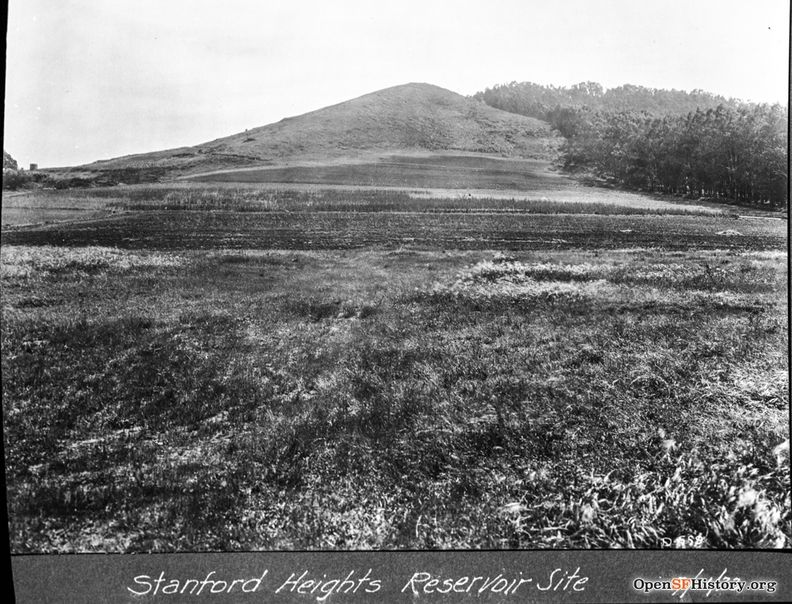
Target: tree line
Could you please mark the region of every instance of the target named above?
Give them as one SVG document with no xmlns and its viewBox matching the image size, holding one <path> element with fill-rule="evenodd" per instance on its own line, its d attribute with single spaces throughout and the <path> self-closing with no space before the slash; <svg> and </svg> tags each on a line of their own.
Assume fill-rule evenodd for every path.
<svg viewBox="0 0 792 604">
<path fill-rule="evenodd" d="M 787 155 L 788 120 L 786 108 L 779 105 L 745 103 L 699 91 L 658 90 L 628 85 L 605 91 L 599 84 L 588 82 L 566 88 L 550 87 L 527 83 L 514 83 L 489 89 L 475 97 L 497 108 L 546 120 L 564 136 L 563 161 L 566 169 L 588 172 L 627 187 L 649 191 L 767 205 L 779 208 L 787 207 L 788 160 Z"/>
</svg>

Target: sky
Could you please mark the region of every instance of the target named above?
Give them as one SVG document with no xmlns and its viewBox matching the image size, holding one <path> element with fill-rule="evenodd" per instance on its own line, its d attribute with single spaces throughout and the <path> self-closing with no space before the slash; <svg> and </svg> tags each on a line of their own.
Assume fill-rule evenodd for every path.
<svg viewBox="0 0 792 604">
<path fill-rule="evenodd" d="M 23 167 L 34 161 L 41 167 L 69 166 L 124 155 L 197 144 L 330 105 L 386 87 L 411 82 L 428 82 L 467 95 L 497 84 L 520 80 L 561 86 L 593 80 L 608 88 L 627 83 L 657 88 L 700 89 L 744 100 L 788 103 L 789 0 L 427 0 L 9 0 L 4 147 Z"/>
</svg>

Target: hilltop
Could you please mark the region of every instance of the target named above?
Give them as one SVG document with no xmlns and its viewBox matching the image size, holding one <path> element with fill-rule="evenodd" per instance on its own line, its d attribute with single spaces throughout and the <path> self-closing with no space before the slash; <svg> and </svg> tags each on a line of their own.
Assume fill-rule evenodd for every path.
<svg viewBox="0 0 792 604">
<path fill-rule="evenodd" d="M 369 158 L 395 153 L 447 151 L 483 153 L 506 157 L 548 159 L 554 156 L 557 140 L 548 124 L 540 120 L 499 110 L 479 101 L 430 84 L 412 83 L 385 89 L 318 110 L 198 145 L 95 162 L 69 171 L 113 174 L 128 182 L 240 167 L 282 165 L 290 163 Z"/>
</svg>

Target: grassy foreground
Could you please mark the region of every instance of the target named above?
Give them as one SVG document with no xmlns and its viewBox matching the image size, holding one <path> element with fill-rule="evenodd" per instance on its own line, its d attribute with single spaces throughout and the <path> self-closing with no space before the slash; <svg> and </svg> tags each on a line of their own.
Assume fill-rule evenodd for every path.
<svg viewBox="0 0 792 604">
<path fill-rule="evenodd" d="M 2 345 L 3 405 L 12 552 L 247 550 L 287 548 L 657 547 L 665 537 L 680 547 L 790 547 L 792 535 L 788 454 L 777 446 L 788 438 L 786 253 L 771 249 L 558 251 L 422 251 L 407 249 L 299 251 L 199 250 L 194 251 L 7 245 L 2 246 Z"/>
</svg>

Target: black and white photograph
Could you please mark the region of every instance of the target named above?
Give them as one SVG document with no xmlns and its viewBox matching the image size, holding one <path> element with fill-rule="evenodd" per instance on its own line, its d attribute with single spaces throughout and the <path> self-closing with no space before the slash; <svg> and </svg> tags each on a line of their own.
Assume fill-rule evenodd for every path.
<svg viewBox="0 0 792 604">
<path fill-rule="evenodd" d="M 493 0 L 331 0 L 11 0 L 8 5 L 0 251 L 3 434 L 8 546 L 12 559 L 41 554 L 162 554 L 256 552 L 504 552 L 549 550 L 774 551 L 791 549 L 788 278 L 790 6 L 787 0 Z M 130 576 L 123 596 L 216 593 L 220 572 L 212 578 Z M 444 577 L 406 574 L 394 591 L 470 595 L 486 586 L 452 578 L 450 561 Z M 504 602 L 546 579 L 513 578 L 500 567 Z M 575 564 L 545 580 L 554 590 L 579 591 Z M 358 602 L 381 582 L 354 569 Z M 251 573 L 226 582 L 231 597 L 256 586 Z M 324 592 L 320 574 L 307 601 Z"/>
</svg>

